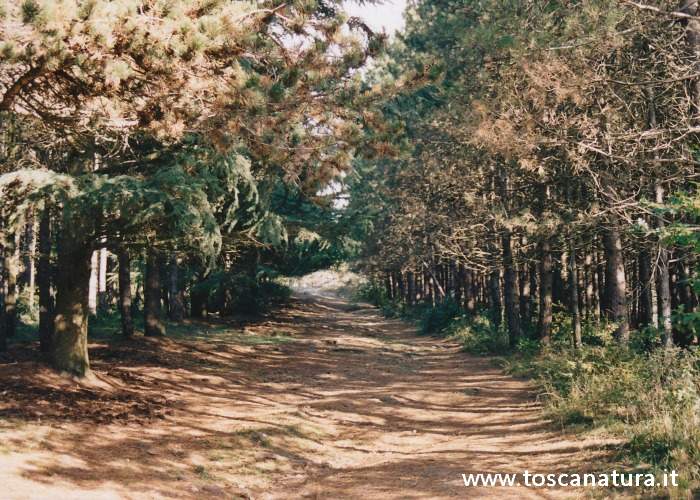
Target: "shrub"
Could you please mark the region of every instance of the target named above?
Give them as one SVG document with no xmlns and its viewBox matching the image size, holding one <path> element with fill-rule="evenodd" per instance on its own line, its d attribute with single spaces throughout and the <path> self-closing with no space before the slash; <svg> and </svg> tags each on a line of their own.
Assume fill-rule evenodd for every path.
<svg viewBox="0 0 700 500">
<path fill-rule="evenodd" d="M 448 298 L 435 306 L 429 305 L 423 310 L 419 319 L 421 330 L 424 334 L 440 333 L 444 331 L 456 320 L 462 317 L 462 312 L 460 307 L 452 298 Z"/>
<path fill-rule="evenodd" d="M 201 283 L 194 286 L 208 296 L 208 311 L 217 311 L 223 316 L 235 314 L 258 314 L 268 310 L 272 304 L 285 301 L 290 297 L 291 291 L 288 287 L 279 283 L 265 275 L 252 276 L 246 273 L 239 273 L 217 272 Z"/>
<path fill-rule="evenodd" d="M 645 351 L 609 345 L 604 347 L 586 347 L 578 351 L 570 349 L 549 349 L 533 355 L 518 355 L 506 360 L 507 371 L 514 374 L 530 376 L 538 382 L 544 393 L 548 415 L 561 425 L 584 425 L 590 427 L 603 427 L 620 434 L 629 441 L 625 449 L 627 457 L 654 470 L 677 469 L 687 485 L 700 480 L 700 357 L 697 352 L 682 349 Z"/>
<path fill-rule="evenodd" d="M 464 316 L 450 325 L 445 331 L 446 335 L 459 341 L 463 346 L 464 350 L 471 353 L 480 355 L 502 353 L 509 349 L 509 340 L 507 334 L 502 330 L 496 329 L 490 320 L 484 315 L 479 315 L 473 318 Z"/>
</svg>

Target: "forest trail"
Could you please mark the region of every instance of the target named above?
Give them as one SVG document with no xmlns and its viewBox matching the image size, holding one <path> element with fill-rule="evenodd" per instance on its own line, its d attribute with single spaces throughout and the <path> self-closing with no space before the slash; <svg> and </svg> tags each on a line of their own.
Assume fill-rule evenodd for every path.
<svg viewBox="0 0 700 500">
<path fill-rule="evenodd" d="M 76 388 L 71 401 L 55 400 L 51 391 L 44 402 L 35 393 L 57 382 L 44 370 L 29 381 L 13 378 L 22 364 L 35 371 L 27 362 L 0 365 L 0 390 L 6 399 L 0 403 L 0 481 L 3 498 L 107 499 L 116 498 L 357 498 L 369 499 L 410 498 L 572 498 L 582 492 L 518 488 L 465 488 L 461 474 L 480 472 L 584 472 L 604 465 L 605 444 L 562 435 L 543 420 L 531 385 L 504 375 L 489 360 L 466 356 L 453 342 L 416 335 L 415 329 L 398 320 L 385 320 L 374 310 L 330 297 L 297 296 L 289 306 L 252 325 L 200 324 L 206 335 L 92 347 L 95 371 L 102 383 L 96 388 Z M 90 407 L 93 413 L 83 414 L 81 409 Z"/>
</svg>

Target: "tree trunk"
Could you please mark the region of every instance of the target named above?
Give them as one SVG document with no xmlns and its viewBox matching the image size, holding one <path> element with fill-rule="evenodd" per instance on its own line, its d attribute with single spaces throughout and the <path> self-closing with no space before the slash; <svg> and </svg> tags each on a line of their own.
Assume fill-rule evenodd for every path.
<svg viewBox="0 0 700 500">
<path fill-rule="evenodd" d="M 118 261 L 119 268 L 118 272 L 119 282 L 119 307 L 121 318 L 122 334 L 125 338 L 129 338 L 133 337 L 134 331 L 134 327 L 132 305 L 131 276 L 131 259 L 128 249 L 121 249 L 118 256 L 119 262 Z"/>
<path fill-rule="evenodd" d="M 478 296 L 478 277 L 474 271 L 467 269 L 465 273 L 465 308 L 468 314 L 473 315 L 476 311 L 476 303 Z"/>
<path fill-rule="evenodd" d="M 98 253 L 98 293 L 97 302 L 98 306 L 101 311 L 108 311 L 109 307 L 109 297 L 107 291 L 107 276 L 109 255 L 106 248 L 101 248 Z"/>
<path fill-rule="evenodd" d="M 182 321 L 185 316 L 185 312 L 184 293 L 179 284 L 179 264 L 177 256 L 173 256 L 170 261 L 169 270 L 169 295 L 170 299 L 169 304 L 169 318 L 173 321 Z"/>
<path fill-rule="evenodd" d="M 91 316 L 96 316 L 97 312 L 98 298 L 99 265 L 99 251 L 93 251 L 90 261 L 90 271 L 88 298 L 88 307 Z"/>
<path fill-rule="evenodd" d="M 652 293 L 653 285 L 651 269 L 651 257 L 648 249 L 644 245 L 640 251 L 638 258 L 639 280 L 640 293 L 639 302 L 639 321 L 642 326 L 649 326 L 653 324 L 653 297 Z"/>
<path fill-rule="evenodd" d="M 569 266 L 569 288 L 570 296 L 569 300 L 570 304 L 570 313 L 572 318 L 573 342 L 575 348 L 580 348 L 582 345 L 582 332 L 581 319 L 579 307 L 578 276 L 578 272 L 576 262 L 576 249 L 573 240 L 570 245 Z"/>
<path fill-rule="evenodd" d="M 657 289 L 658 311 L 660 327 L 662 331 L 662 340 L 665 347 L 673 347 L 673 339 L 672 311 L 670 281 L 669 256 L 669 251 L 663 241 L 660 241 L 658 250 L 659 254 L 657 260 Z M 658 182 L 655 187 L 655 198 L 656 202 L 662 204 L 664 201 L 664 189 Z M 656 216 L 656 225 L 659 232 L 663 232 L 665 228 L 665 222 L 662 215 Z"/>
<path fill-rule="evenodd" d="M 396 298 L 402 301 L 406 300 L 405 294 L 404 277 L 402 271 L 397 271 L 395 277 L 395 281 L 398 289 L 398 293 Z"/>
<path fill-rule="evenodd" d="M 622 240 L 618 228 L 614 225 L 605 229 L 603 240 L 607 263 L 605 280 L 606 280 L 609 308 L 611 318 L 616 324 L 615 336 L 619 342 L 624 344 L 628 342 L 629 338 L 629 325 L 626 294 L 627 290 L 622 245 Z"/>
<path fill-rule="evenodd" d="M 89 371 L 89 362 L 87 346 L 87 336 L 89 309 L 88 304 L 92 250 L 88 244 L 80 240 L 77 230 L 68 223 L 63 226 L 58 254 L 56 287 L 57 295 L 56 299 L 52 353 L 53 366 L 58 370 L 81 376 L 86 375 Z"/>
<path fill-rule="evenodd" d="M 465 275 L 465 270 L 462 264 L 457 265 L 451 264 L 451 268 L 453 273 L 453 278 L 454 300 L 457 305 L 462 306 L 464 294 L 466 278 Z"/>
<path fill-rule="evenodd" d="M 683 307 L 684 312 L 693 312 L 694 308 L 694 303 L 690 277 L 690 272 L 686 262 L 687 258 L 686 252 L 679 250 L 676 262 L 677 273 L 679 277 L 678 283 L 679 291 L 680 303 Z"/>
<path fill-rule="evenodd" d="M 531 328 L 532 313 L 531 294 L 531 281 L 528 272 L 529 268 L 527 263 L 524 263 L 521 267 L 518 274 L 519 280 L 519 305 L 521 321 L 525 331 L 529 331 Z"/>
<path fill-rule="evenodd" d="M 548 345 L 551 340 L 551 331 L 553 318 L 552 301 L 553 275 L 553 267 L 550 243 L 548 239 L 544 238 L 539 244 L 540 264 L 540 311 L 538 328 L 540 332 L 540 340 L 544 345 Z"/>
<path fill-rule="evenodd" d="M 16 336 L 17 320 L 18 315 L 17 310 L 17 285 L 19 261 L 19 232 L 9 237 L 4 250 L 4 266 L 6 294 L 5 298 L 5 335 L 9 338 Z"/>
<path fill-rule="evenodd" d="M 529 303 L 529 313 L 528 324 L 531 329 L 534 322 L 535 313 L 539 311 L 538 307 L 539 303 L 538 294 L 538 267 L 537 262 L 534 261 L 528 264 L 530 298 Z"/>
<path fill-rule="evenodd" d="M 415 277 L 414 273 L 409 271 L 407 274 L 407 287 L 408 299 L 407 301 L 408 305 L 414 305 L 416 297 L 415 298 L 416 288 Z"/>
<path fill-rule="evenodd" d="M 586 312 L 586 320 L 590 321 L 598 316 L 595 295 L 595 281 L 593 265 L 593 257 L 590 252 L 586 252 L 586 256 L 583 263 L 584 275 L 585 296 Z"/>
<path fill-rule="evenodd" d="M 500 327 L 502 320 L 502 307 L 500 291 L 500 272 L 498 267 L 490 272 L 489 277 L 489 301 L 491 313 L 491 318 L 496 329 Z"/>
<path fill-rule="evenodd" d="M 0 258 L 0 352 L 3 352 L 7 350 L 7 341 L 5 315 L 5 295 L 4 262 L 4 258 Z M 0 256 L 4 256 L 4 248 L 0 243 Z"/>
<path fill-rule="evenodd" d="M 41 216 L 39 227 L 39 252 L 37 280 L 39 291 L 39 326 L 40 348 L 42 353 L 46 356 L 50 355 L 52 348 L 52 341 L 54 325 L 53 316 L 53 302 L 51 292 L 51 249 L 52 245 L 51 224 L 51 216 L 49 208 L 45 208 Z"/>
<path fill-rule="evenodd" d="M 144 334 L 148 337 L 159 337 L 165 335 L 165 327 L 162 321 L 160 268 L 158 254 L 150 249 L 147 253 L 144 292 Z"/>
<path fill-rule="evenodd" d="M 37 234 L 36 227 L 36 218 L 32 215 L 25 226 L 24 241 L 22 246 L 23 274 L 23 285 L 26 292 L 27 305 L 30 311 L 33 311 L 36 303 L 36 261 L 35 263 Z"/>
<path fill-rule="evenodd" d="M 203 319 L 206 314 L 207 294 L 198 285 L 202 283 L 206 277 L 200 276 L 197 283 L 191 287 L 190 295 L 191 303 L 191 309 L 190 313 L 193 318 Z"/>
<path fill-rule="evenodd" d="M 521 328 L 519 310 L 517 282 L 516 272 L 513 261 L 512 240 L 511 235 L 509 230 L 504 230 L 502 238 L 504 274 L 504 288 L 505 310 L 510 342 L 511 347 L 515 347 L 521 336 Z"/>
<path fill-rule="evenodd" d="M 569 301 L 566 293 L 568 278 L 566 268 L 568 259 L 566 253 L 555 252 L 557 255 L 552 256 L 553 279 L 552 290 L 552 299 L 553 303 L 564 305 Z"/>
<path fill-rule="evenodd" d="M 598 316 L 601 318 L 608 317 L 607 285 L 605 282 L 605 264 L 598 251 L 596 252 L 595 275 L 595 281 L 597 286 L 598 298 Z"/>
</svg>

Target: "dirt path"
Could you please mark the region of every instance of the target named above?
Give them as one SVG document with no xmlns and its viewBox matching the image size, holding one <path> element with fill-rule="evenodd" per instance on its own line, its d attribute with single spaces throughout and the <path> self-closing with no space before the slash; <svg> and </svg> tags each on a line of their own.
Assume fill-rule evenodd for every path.
<svg viewBox="0 0 700 500">
<path fill-rule="evenodd" d="M 601 462 L 601 443 L 586 442 L 562 435 L 543 422 L 529 384 L 503 375 L 489 361 L 466 356 L 451 342 L 418 336 L 405 323 L 381 319 L 374 310 L 355 307 L 336 299 L 307 297 L 295 300 L 292 306 L 255 325 L 236 329 L 226 325 L 197 325 L 207 333 L 203 338 L 93 347 L 95 370 L 106 387 L 76 391 L 71 401 L 55 400 L 66 387 L 55 388 L 42 404 L 35 393 L 57 384 L 50 374 L 26 362 L 0 364 L 0 392 L 7 399 L 0 404 L 0 482 L 3 498 L 69 498 L 361 498 L 365 499 L 414 498 L 568 498 L 581 496 L 580 492 L 518 488 L 465 488 L 461 474 L 476 472 L 584 472 Z M 80 408 L 90 408 L 93 413 L 83 418 Z M 39 374 L 26 382 L 29 369 Z M 16 375 L 23 370 L 22 388 Z M 31 389 L 25 401 L 20 391 Z"/>
</svg>

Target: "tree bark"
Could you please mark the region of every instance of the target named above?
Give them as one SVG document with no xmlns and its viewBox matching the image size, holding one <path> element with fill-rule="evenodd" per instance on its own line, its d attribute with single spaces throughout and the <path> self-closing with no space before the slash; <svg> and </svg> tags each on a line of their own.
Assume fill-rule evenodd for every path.
<svg viewBox="0 0 700 500">
<path fill-rule="evenodd" d="M 651 269 L 651 257 L 647 247 L 643 246 L 640 251 L 638 258 L 638 267 L 640 294 L 639 301 L 639 321 L 641 326 L 649 326 L 653 324 L 653 297 L 652 293 L 653 285 Z"/>
<path fill-rule="evenodd" d="M 7 241 L 4 250 L 4 267 L 6 292 L 5 299 L 5 335 L 9 338 L 15 337 L 16 333 L 18 315 L 17 310 L 17 285 L 19 261 L 19 233 L 10 236 Z"/>
<path fill-rule="evenodd" d="M 607 285 L 605 282 L 605 266 L 604 259 L 600 259 L 600 253 L 596 251 L 595 276 L 595 280 L 597 288 L 598 301 L 598 316 L 601 318 L 608 317 Z"/>
<path fill-rule="evenodd" d="M 510 342 L 511 347 L 515 347 L 521 336 L 521 328 L 519 311 L 517 278 L 513 260 L 512 239 L 510 231 L 506 229 L 502 236 L 504 276 L 504 288 L 505 310 Z"/>
<path fill-rule="evenodd" d="M 97 301 L 98 306 L 101 311 L 108 311 L 109 307 L 109 297 L 107 291 L 107 278 L 109 254 L 106 248 L 101 248 L 98 253 L 98 278 Z"/>
<path fill-rule="evenodd" d="M 408 299 L 407 301 L 408 305 L 414 305 L 416 298 L 415 293 L 416 295 L 416 288 L 415 277 L 414 273 L 409 271 L 407 274 L 407 287 Z"/>
<path fill-rule="evenodd" d="M 538 328 L 540 332 L 540 340 L 544 345 L 548 345 L 551 341 L 551 332 L 553 316 L 552 299 L 553 277 L 553 268 L 551 248 L 548 238 L 544 238 L 539 244 L 540 264 L 540 311 Z"/>
<path fill-rule="evenodd" d="M 585 255 L 584 264 L 585 302 L 585 317 L 587 321 L 590 321 L 597 318 L 597 302 L 595 298 L 595 280 L 593 264 L 593 258 L 590 252 L 588 250 Z"/>
<path fill-rule="evenodd" d="M 687 258 L 687 253 L 679 249 L 676 263 L 677 273 L 679 277 L 678 283 L 679 291 L 680 303 L 683 307 L 684 312 L 694 312 L 694 303 L 690 277 L 690 272 L 686 262 Z"/>
<path fill-rule="evenodd" d="M 118 261 L 119 268 L 118 272 L 119 282 L 119 307 L 121 318 L 122 335 L 126 338 L 133 338 L 134 328 L 132 305 L 131 276 L 131 259 L 128 249 L 121 249 L 118 256 L 119 262 Z"/>
<path fill-rule="evenodd" d="M 22 249 L 23 272 L 22 280 L 24 288 L 26 292 L 27 305 L 30 311 L 33 311 L 36 303 L 36 261 L 35 263 L 37 234 L 36 227 L 36 218 L 32 215 L 25 227 Z"/>
<path fill-rule="evenodd" d="M 160 268 L 158 254 L 152 250 L 147 251 L 144 291 L 144 334 L 148 337 L 160 337 L 165 335 L 165 327 L 162 321 L 161 292 Z"/>
<path fill-rule="evenodd" d="M 578 271 L 576 261 L 576 249 L 573 240 L 570 244 L 569 265 L 569 288 L 570 296 L 569 300 L 570 306 L 570 312 L 572 320 L 573 342 L 575 348 L 580 348 L 582 345 L 582 332 L 581 319 L 579 307 Z"/>
<path fill-rule="evenodd" d="M 90 261 L 90 267 L 91 271 L 89 281 L 88 304 L 89 311 L 91 316 L 96 316 L 97 312 L 98 298 L 99 265 L 99 251 L 93 251 Z"/>
<path fill-rule="evenodd" d="M 491 313 L 491 318 L 496 329 L 500 328 L 502 320 L 502 307 L 500 289 L 500 270 L 497 268 L 490 272 L 489 277 L 489 301 Z"/>
<path fill-rule="evenodd" d="M 7 350 L 7 340 L 5 320 L 5 295 L 4 262 L 4 258 L 0 258 L 0 352 L 3 352 Z M 4 248 L 0 242 L 0 256 L 4 256 Z"/>
<path fill-rule="evenodd" d="M 180 286 L 179 279 L 179 264 L 177 256 L 172 256 L 169 267 L 169 305 L 169 318 L 173 321 L 182 321 L 185 316 L 185 312 L 184 293 Z"/>
<path fill-rule="evenodd" d="M 519 272 L 519 297 L 520 315 L 523 326 L 526 331 L 530 329 L 531 315 L 531 297 L 530 278 L 528 275 L 528 268 L 527 264 L 523 264 Z"/>
<path fill-rule="evenodd" d="M 42 353 L 46 356 L 50 355 L 52 348 L 52 341 L 54 325 L 53 310 L 53 301 L 51 293 L 51 249 L 52 245 L 51 222 L 51 214 L 49 209 L 46 207 L 42 213 L 39 225 L 39 254 L 37 274 L 37 280 L 39 292 L 39 326 L 40 348 Z"/>
<path fill-rule="evenodd" d="M 669 251 L 664 243 L 660 240 L 658 249 L 657 268 L 657 290 L 658 310 L 660 327 L 662 332 L 662 342 L 665 347 L 673 347 L 673 339 L 672 311 L 670 281 L 669 256 Z M 655 201 L 658 203 L 664 203 L 664 189 L 658 182 L 655 187 Z M 656 216 L 656 226 L 661 234 L 665 228 L 665 222 L 662 215 Z"/>
<path fill-rule="evenodd" d="M 468 314 L 473 315 L 476 311 L 476 304 L 478 297 L 478 277 L 474 271 L 467 269 L 465 276 L 465 308 Z"/>
<path fill-rule="evenodd" d="M 67 223 L 63 226 L 57 260 L 56 299 L 52 353 L 53 366 L 58 370 L 81 376 L 86 375 L 89 371 L 89 362 L 87 344 L 87 334 L 89 310 L 88 303 L 92 251 L 89 244 L 81 240 L 76 228 Z"/>
<path fill-rule="evenodd" d="M 625 344 L 629 341 L 629 325 L 626 295 L 627 291 L 622 244 L 620 233 L 615 220 L 611 227 L 606 228 L 603 239 L 606 258 L 606 281 L 610 315 L 612 320 L 616 323 L 615 336 L 620 343 Z"/>
</svg>

